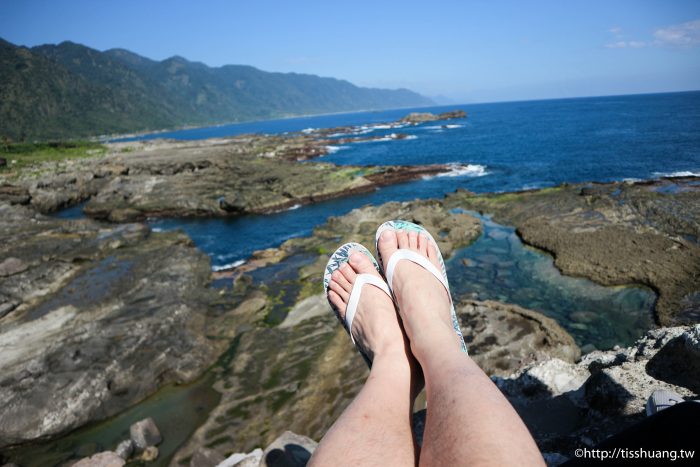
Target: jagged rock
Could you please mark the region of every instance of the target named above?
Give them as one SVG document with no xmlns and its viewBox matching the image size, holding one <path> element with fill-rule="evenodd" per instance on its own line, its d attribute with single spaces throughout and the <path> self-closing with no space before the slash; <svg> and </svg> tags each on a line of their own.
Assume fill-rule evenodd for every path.
<svg viewBox="0 0 700 467">
<path fill-rule="evenodd" d="M 286 431 L 274 441 L 264 450 L 260 464 L 261 467 L 302 467 L 306 465 L 318 443 L 307 437 L 299 435 L 289 431 Z"/>
<path fill-rule="evenodd" d="M 197 450 L 193 455 L 189 463 L 190 467 L 213 467 L 220 466 L 225 460 L 224 456 L 214 450 L 207 448 L 202 447 Z"/>
<path fill-rule="evenodd" d="M 143 450 L 150 446 L 155 446 L 161 442 L 162 438 L 160 432 L 152 418 L 149 417 L 131 425 L 130 430 L 130 436 L 135 448 L 138 450 Z"/>
<path fill-rule="evenodd" d="M 263 449 L 257 448 L 249 453 L 236 453 L 230 456 L 220 463 L 217 467 L 257 467 L 260 465 L 263 455 Z"/>
<path fill-rule="evenodd" d="M 144 449 L 144 450 L 139 458 L 141 461 L 146 462 L 150 462 L 154 461 L 158 458 L 159 454 L 159 449 L 155 446 L 149 446 Z"/>
<path fill-rule="evenodd" d="M 84 458 L 73 464 L 73 467 L 120 467 L 125 464 L 125 460 L 115 453 L 110 451 L 106 451 L 94 455 L 88 458 Z"/>
<path fill-rule="evenodd" d="M 134 451 L 134 443 L 130 438 L 119 443 L 115 449 L 115 453 L 121 457 L 122 459 L 127 460 L 130 458 Z"/>
<path fill-rule="evenodd" d="M 569 456 L 576 447 L 594 445 L 611 435 L 619 432 L 645 417 L 644 408 L 647 399 L 655 389 L 666 389 L 677 393 L 686 398 L 699 398 L 700 387 L 700 325 L 684 327 L 662 328 L 650 331 L 629 348 L 592 352 L 575 364 L 554 359 L 534 364 L 524 368 L 507 378 L 495 377 L 495 382 L 519 412 L 543 451 Z"/>
</svg>

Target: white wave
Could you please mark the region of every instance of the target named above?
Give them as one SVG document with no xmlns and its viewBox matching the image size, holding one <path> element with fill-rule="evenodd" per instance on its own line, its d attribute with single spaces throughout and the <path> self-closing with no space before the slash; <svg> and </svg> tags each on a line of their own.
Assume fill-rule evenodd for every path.
<svg viewBox="0 0 700 467">
<path fill-rule="evenodd" d="M 653 175 L 660 178 L 668 178 L 689 177 L 700 177 L 700 172 L 682 171 L 677 171 L 675 172 L 655 172 Z"/>
<path fill-rule="evenodd" d="M 232 263 L 222 265 L 218 266 L 213 266 L 212 269 L 214 272 L 219 271 L 231 269 L 238 267 L 242 265 L 247 261 L 244 260 L 239 260 Z"/>
<path fill-rule="evenodd" d="M 442 129 L 442 125 L 430 125 L 426 126 L 422 126 L 421 128 L 425 129 L 434 130 L 438 129 Z"/>
<path fill-rule="evenodd" d="M 625 178 L 624 177 L 623 182 L 630 183 L 634 183 L 642 181 L 642 179 L 636 178 Z"/>
<path fill-rule="evenodd" d="M 409 135 L 402 139 L 409 140 L 414 140 L 418 138 L 418 136 L 414 135 Z"/>
<path fill-rule="evenodd" d="M 287 209 L 287 211 L 290 211 L 295 210 L 301 207 L 303 205 L 299 204 L 296 204 Z"/>
<path fill-rule="evenodd" d="M 151 228 L 152 232 L 157 232 L 155 233 L 162 232 L 165 230 L 163 228 L 157 227 L 153 227 Z"/>
<path fill-rule="evenodd" d="M 314 132 L 318 130 L 315 128 L 307 128 L 300 131 L 305 134 L 309 134 Z"/>
<path fill-rule="evenodd" d="M 376 130 L 385 129 L 389 129 L 396 128 L 392 125 L 388 124 L 378 124 L 371 127 Z"/>
<path fill-rule="evenodd" d="M 446 128 L 451 129 L 460 128 L 464 127 L 464 125 L 458 124 L 449 124 L 445 125 Z"/>
<path fill-rule="evenodd" d="M 451 163 L 447 165 L 450 167 L 450 171 L 433 176 L 427 176 L 423 179 L 430 179 L 434 177 L 453 177 L 462 176 L 479 177 L 483 176 L 488 175 L 488 173 L 485 166 L 477 164 L 465 164 Z"/>
<path fill-rule="evenodd" d="M 325 147 L 330 155 L 337 152 L 343 149 L 347 149 L 348 147 L 349 146 L 341 145 L 337 146 L 329 145 Z"/>
</svg>

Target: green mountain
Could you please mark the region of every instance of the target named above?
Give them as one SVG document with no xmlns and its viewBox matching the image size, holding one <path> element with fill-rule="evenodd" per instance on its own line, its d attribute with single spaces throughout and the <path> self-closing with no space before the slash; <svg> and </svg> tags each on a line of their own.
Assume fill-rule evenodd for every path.
<svg viewBox="0 0 700 467">
<path fill-rule="evenodd" d="M 406 89 L 388 90 L 358 87 L 346 81 L 303 74 L 265 72 L 249 66 L 229 65 L 216 68 L 175 56 L 162 61 L 155 61 L 122 49 L 112 49 L 103 52 L 72 42 L 28 48 L 15 45 L 0 39 L 0 135 L 16 140 L 62 139 L 92 136 L 102 134 L 136 132 L 191 125 L 201 125 L 319 113 L 425 106 L 434 103 L 429 99 Z"/>
</svg>

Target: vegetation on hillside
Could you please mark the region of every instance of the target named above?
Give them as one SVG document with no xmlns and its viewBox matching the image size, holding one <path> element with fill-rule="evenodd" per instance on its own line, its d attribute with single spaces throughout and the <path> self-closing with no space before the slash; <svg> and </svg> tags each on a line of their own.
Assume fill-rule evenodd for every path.
<svg viewBox="0 0 700 467">
<path fill-rule="evenodd" d="M 103 52 L 70 42 L 29 48 L 20 47 L 0 39 L 0 135 L 19 141 L 51 140 L 81 138 L 105 134 L 138 132 L 191 125 L 202 125 L 279 117 L 294 115 L 429 105 L 432 101 L 409 90 L 384 90 L 357 87 L 347 81 L 302 74 L 265 72 L 249 66 L 231 65 L 215 68 L 179 57 L 155 61 L 121 49 L 114 49 Z"/>
</svg>

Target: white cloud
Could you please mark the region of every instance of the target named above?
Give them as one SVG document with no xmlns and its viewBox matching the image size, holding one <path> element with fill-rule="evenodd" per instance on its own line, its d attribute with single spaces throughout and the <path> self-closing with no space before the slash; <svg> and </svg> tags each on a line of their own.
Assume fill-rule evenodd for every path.
<svg viewBox="0 0 700 467">
<path fill-rule="evenodd" d="M 692 21 L 661 28 L 657 28 L 653 33 L 653 40 L 622 40 L 625 36 L 621 34 L 622 28 L 617 26 L 610 28 L 609 32 L 614 35 L 615 41 L 605 44 L 606 48 L 614 49 L 631 48 L 641 48 L 653 46 L 662 47 L 688 47 L 700 45 L 700 19 Z"/>
<path fill-rule="evenodd" d="M 607 48 L 623 48 L 627 47 L 627 42 L 625 41 L 619 41 L 615 42 L 609 43 L 604 46 Z"/>
<path fill-rule="evenodd" d="M 654 32 L 655 43 L 659 45 L 668 46 L 691 46 L 700 44 L 700 19 L 666 27 L 657 29 Z"/>
<path fill-rule="evenodd" d="M 604 46 L 607 48 L 640 48 L 645 47 L 649 45 L 649 43 L 644 41 L 617 41 L 615 42 L 609 43 Z"/>
</svg>

